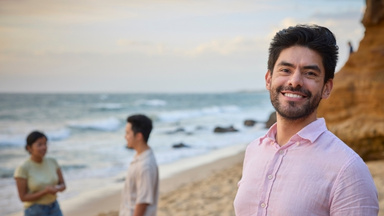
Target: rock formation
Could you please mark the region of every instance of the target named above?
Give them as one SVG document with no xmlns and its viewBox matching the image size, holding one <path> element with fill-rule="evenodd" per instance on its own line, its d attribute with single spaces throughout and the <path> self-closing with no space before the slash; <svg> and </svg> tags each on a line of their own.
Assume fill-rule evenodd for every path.
<svg viewBox="0 0 384 216">
<path fill-rule="evenodd" d="M 348 145 L 352 148 L 365 160 L 384 159 L 384 35 L 384 0 L 366 0 L 367 7 L 362 22 L 365 28 L 365 35 L 361 42 L 357 51 L 351 54 L 348 60 L 341 70 L 335 74 L 333 90 L 329 99 L 323 100 L 318 111 L 318 117 L 323 116 L 327 122 L 328 129 L 334 133 Z"/>
</svg>

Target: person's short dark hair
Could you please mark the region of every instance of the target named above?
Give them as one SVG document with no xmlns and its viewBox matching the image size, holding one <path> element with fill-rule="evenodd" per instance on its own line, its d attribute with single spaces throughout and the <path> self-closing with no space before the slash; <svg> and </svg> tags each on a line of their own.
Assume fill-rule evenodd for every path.
<svg viewBox="0 0 384 216">
<path fill-rule="evenodd" d="M 145 142 L 148 142 L 149 136 L 151 132 L 152 128 L 152 123 L 151 119 L 144 115 L 140 114 L 135 114 L 137 115 L 132 115 L 127 118 L 127 122 L 131 124 L 132 130 L 136 136 L 137 133 L 142 133 Z"/>
<path fill-rule="evenodd" d="M 27 135 L 25 148 L 28 152 L 28 146 L 31 147 L 33 143 L 37 142 L 35 141 L 43 137 L 47 140 L 48 140 L 47 136 L 41 132 L 39 131 L 35 131 L 31 132 L 28 136 Z"/>
<path fill-rule="evenodd" d="M 316 25 L 296 25 L 296 26 L 287 28 L 277 32 L 272 41 L 270 45 L 269 50 L 268 68 L 272 73 L 275 64 L 282 50 L 297 45 L 305 47 L 315 51 L 322 57 L 322 61 L 325 71 L 324 83 L 328 81 L 329 79 L 333 79 L 338 58 L 338 48 L 335 37 L 333 34 L 328 28 Z"/>
</svg>

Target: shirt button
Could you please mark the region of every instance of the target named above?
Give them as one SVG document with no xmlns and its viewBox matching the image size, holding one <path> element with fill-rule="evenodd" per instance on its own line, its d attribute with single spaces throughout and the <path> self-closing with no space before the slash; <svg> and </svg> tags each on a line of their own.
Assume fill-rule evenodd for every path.
<svg viewBox="0 0 384 216">
<path fill-rule="evenodd" d="M 281 156 L 282 155 L 284 154 L 284 150 L 280 150 L 279 152 Z"/>
<path fill-rule="evenodd" d="M 271 180 L 273 179 L 273 175 L 268 175 L 268 179 Z"/>
<path fill-rule="evenodd" d="M 296 145 L 299 146 L 300 144 L 299 140 L 297 143 L 296 141 Z"/>
<path fill-rule="evenodd" d="M 264 204 L 263 202 L 261 205 L 262 208 L 265 208 L 266 206 L 265 202 Z"/>
</svg>

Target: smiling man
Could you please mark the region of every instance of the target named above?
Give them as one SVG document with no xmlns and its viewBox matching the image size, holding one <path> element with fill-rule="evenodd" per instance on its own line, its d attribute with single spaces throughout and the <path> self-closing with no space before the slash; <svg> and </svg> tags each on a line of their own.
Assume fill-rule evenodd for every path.
<svg viewBox="0 0 384 216">
<path fill-rule="evenodd" d="M 246 150 L 243 167 L 243 175 L 238 184 L 238 190 L 234 203 L 236 216 L 263 215 L 282 215 L 286 216 L 311 215 L 325 215 L 372 216 L 378 214 L 378 195 L 370 173 L 363 160 L 351 149 L 326 128 L 325 120 L 317 117 L 317 109 L 321 99 L 328 98 L 333 86 L 333 79 L 337 61 L 338 49 L 333 33 L 324 27 L 313 25 L 299 25 L 279 31 L 275 36 L 270 45 L 269 51 L 268 70 L 265 76 L 266 86 L 270 93 L 270 98 L 277 114 L 277 121 L 269 130 L 267 134 L 250 143 Z"/>
<path fill-rule="evenodd" d="M 157 208 L 159 192 L 159 174 L 156 159 L 152 150 L 148 144 L 148 140 L 152 129 L 152 120 L 146 116 L 141 114 L 136 115 L 132 115 L 128 117 L 125 132 L 125 138 L 127 142 L 127 147 L 130 149 L 134 149 L 136 153 L 129 166 L 122 195 L 120 207 L 119 216 L 157 216 Z"/>
</svg>

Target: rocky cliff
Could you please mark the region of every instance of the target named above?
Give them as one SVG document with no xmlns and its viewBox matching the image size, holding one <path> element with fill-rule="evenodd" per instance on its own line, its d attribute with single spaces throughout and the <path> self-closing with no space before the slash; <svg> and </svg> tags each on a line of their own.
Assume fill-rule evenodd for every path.
<svg viewBox="0 0 384 216">
<path fill-rule="evenodd" d="M 328 129 L 334 133 L 352 148 L 365 160 L 384 159 L 384 0 L 366 0 L 367 7 L 362 22 L 365 28 L 365 33 L 364 37 L 360 43 L 358 50 L 350 55 L 349 59 L 341 70 L 335 74 L 334 85 L 330 98 L 322 101 L 318 113 L 319 117 L 323 116 L 327 122 Z"/>
</svg>

